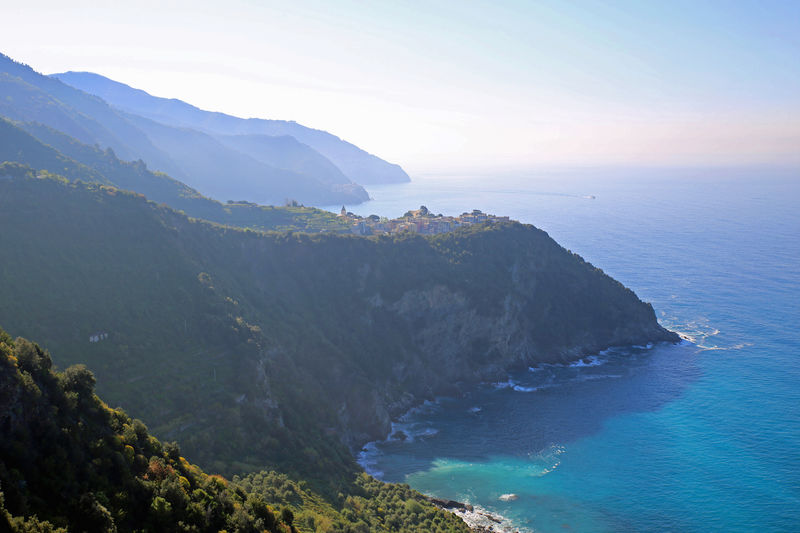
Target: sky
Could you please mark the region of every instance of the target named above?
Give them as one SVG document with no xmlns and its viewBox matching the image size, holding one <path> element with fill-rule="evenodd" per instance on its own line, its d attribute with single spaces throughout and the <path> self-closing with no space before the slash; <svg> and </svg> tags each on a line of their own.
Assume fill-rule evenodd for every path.
<svg viewBox="0 0 800 533">
<path fill-rule="evenodd" d="M 602 165 L 800 165 L 800 1 L 693 0 L 579 1 L 309 1 L 139 1 L 135 2 L 0 0 L 0 51 L 46 74 L 70 70 L 95 72 L 159 96 L 179 98 L 202 108 L 240 116 L 291 120 L 331 132 L 411 171 Z"/>
</svg>

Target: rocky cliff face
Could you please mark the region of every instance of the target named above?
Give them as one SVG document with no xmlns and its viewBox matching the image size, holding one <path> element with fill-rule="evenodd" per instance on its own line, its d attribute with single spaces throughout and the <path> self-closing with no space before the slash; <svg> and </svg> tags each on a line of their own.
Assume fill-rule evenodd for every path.
<svg viewBox="0 0 800 533">
<path fill-rule="evenodd" d="M 478 308 L 471 306 L 466 295 L 441 285 L 424 290 L 410 290 L 397 300 L 389 303 L 373 297 L 374 307 L 392 312 L 410 333 L 411 348 L 406 352 L 406 358 L 393 366 L 391 376 L 386 376 L 384 387 L 376 387 L 373 393 L 356 404 L 343 403 L 339 413 L 339 421 L 349 446 L 356 448 L 368 441 L 386 437 L 391 427 L 391 420 L 422 401 L 436 396 L 456 394 L 480 382 L 505 380 L 509 371 L 541 363 L 561 363 L 573 361 L 612 346 L 643 344 L 650 342 L 677 342 L 677 335 L 659 326 L 651 306 L 643 304 L 633 311 L 629 319 L 608 331 L 575 328 L 565 338 L 555 341 L 538 337 L 536 319 L 530 312 L 530 303 L 521 283 L 505 296 L 502 307 L 489 316 L 481 314 Z M 402 391 L 392 392 L 397 384 L 403 384 Z"/>
<path fill-rule="evenodd" d="M 321 318 L 329 327 L 308 327 L 306 334 L 323 338 L 333 348 L 347 355 L 342 358 L 323 356 L 313 362 L 299 349 L 293 356 L 294 362 L 307 368 L 324 363 L 319 375 L 320 391 L 336 409 L 337 434 L 353 449 L 367 441 L 386 436 L 392 419 L 422 400 L 458 392 L 482 381 L 506 380 L 507 371 L 536 364 L 572 361 L 612 346 L 679 340 L 677 335 L 659 326 L 653 308 L 619 283 L 561 247 L 540 230 L 519 224 L 500 225 L 432 238 L 410 237 L 399 240 L 348 240 L 336 258 L 329 257 L 330 245 L 322 240 L 314 244 L 325 269 L 306 273 L 301 283 L 311 288 L 310 297 Z M 298 258 L 299 249 L 283 249 L 281 257 Z M 281 277 L 277 272 L 269 274 L 259 267 L 266 279 Z M 258 253 L 251 260 L 263 266 Z"/>
</svg>

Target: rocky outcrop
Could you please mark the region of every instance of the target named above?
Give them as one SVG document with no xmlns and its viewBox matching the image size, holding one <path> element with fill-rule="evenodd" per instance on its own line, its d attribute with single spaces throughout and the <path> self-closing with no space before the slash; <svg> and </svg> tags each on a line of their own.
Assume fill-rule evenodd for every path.
<svg viewBox="0 0 800 533">
<path fill-rule="evenodd" d="M 335 275 L 325 276 L 325 283 L 338 285 L 348 300 L 338 310 L 336 331 L 322 333 L 356 361 L 356 366 L 346 370 L 364 378 L 362 384 L 346 386 L 344 396 L 336 386 L 327 388 L 338 408 L 339 437 L 353 449 L 388 435 L 391 420 L 424 400 L 443 395 L 454 395 L 480 382 L 505 380 L 509 371 L 541 363 L 570 362 L 613 346 L 679 341 L 678 336 L 659 325 L 652 307 L 612 278 L 556 244 L 545 233 L 530 226 L 513 223 L 484 228 L 470 233 L 427 239 L 417 237 L 389 242 L 360 240 L 353 255 L 358 261 L 343 261 Z M 402 249 L 389 262 L 382 246 Z M 381 352 L 369 352 L 367 346 L 378 346 Z M 336 335 L 347 330 L 345 338 Z"/>
<path fill-rule="evenodd" d="M 470 528 L 475 533 L 518 533 L 508 520 L 503 517 L 458 501 L 427 497 L 428 501 L 437 507 L 444 510 L 450 511 L 460 517 Z"/>
<path fill-rule="evenodd" d="M 398 416 L 423 400 L 442 395 L 454 395 L 480 382 L 506 380 L 509 371 L 541 363 L 558 363 L 571 362 L 609 347 L 660 342 L 678 342 L 678 336 L 658 325 L 651 307 L 645 303 L 640 306 L 640 313 L 610 330 L 596 331 L 577 328 L 559 342 L 538 336 L 534 317 L 525 311 L 531 302 L 521 281 L 503 300 L 503 305 L 493 314 L 481 314 L 464 293 L 439 285 L 423 290 L 410 290 L 393 302 L 384 302 L 377 294 L 368 299 L 376 308 L 392 313 L 409 333 L 411 346 L 402 362 L 395 364 L 385 390 L 392 390 L 391 383 L 402 383 L 404 392 L 398 397 L 388 392 L 377 400 L 374 395 L 354 410 L 342 407 L 340 423 L 351 430 L 342 433 L 351 437 L 349 445 L 357 447 L 370 440 L 385 438 L 390 430 L 390 419 Z"/>
</svg>

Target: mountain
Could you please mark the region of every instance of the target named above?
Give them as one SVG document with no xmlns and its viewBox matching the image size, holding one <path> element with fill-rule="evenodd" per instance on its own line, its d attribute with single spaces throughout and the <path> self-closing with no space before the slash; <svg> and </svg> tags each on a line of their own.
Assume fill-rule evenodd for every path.
<svg viewBox="0 0 800 533">
<path fill-rule="evenodd" d="M 262 204 L 282 205 L 288 198 L 313 204 L 348 203 L 359 203 L 369 199 L 367 192 L 342 175 L 339 183 L 322 182 L 313 174 L 307 174 L 276 167 L 231 148 L 208 134 L 193 129 L 172 127 L 136 115 L 125 113 L 125 117 L 142 131 L 157 145 L 166 151 L 179 165 L 181 175 L 186 176 L 185 182 L 206 195 L 221 199 L 245 200 Z"/>
<path fill-rule="evenodd" d="M 331 184 L 347 183 L 347 179 L 341 171 L 326 158 L 308 146 L 287 135 L 282 136 L 254 135 L 215 135 L 216 139 L 228 146 L 264 163 L 272 164 L 279 168 L 290 170 L 303 174 L 312 174 L 321 181 Z"/>
<path fill-rule="evenodd" d="M 149 199 L 183 211 L 190 216 L 219 223 L 264 230 L 291 230 L 344 232 L 349 228 L 331 213 L 319 209 L 294 206 L 277 207 L 263 206 L 245 202 L 224 204 L 203 196 L 199 192 L 164 174 L 150 171 L 142 161 L 126 162 L 120 160 L 110 148 L 102 150 L 96 146 L 86 145 L 63 133 L 39 123 L 13 123 L 0 117 L 0 161 L 13 161 L 68 178 L 114 186 L 144 195 Z"/>
<path fill-rule="evenodd" d="M 167 154 L 160 150 L 139 130 L 102 100 L 76 89 L 57 80 L 37 73 L 27 66 L 15 62 L 0 53 L 0 114 L 13 120 L 41 122 L 66 133 L 86 144 L 97 144 L 103 147 L 109 147 L 126 160 L 143 159 L 155 167 L 176 175 L 177 168 Z"/>
<path fill-rule="evenodd" d="M 290 136 L 312 148 L 327 158 L 354 182 L 362 184 L 396 183 L 409 181 L 409 177 L 399 165 L 388 163 L 327 132 L 306 127 L 291 121 L 256 119 L 244 119 L 221 113 L 205 111 L 179 100 L 155 97 L 143 91 L 93 73 L 85 72 L 64 72 L 53 76 L 88 93 L 99 96 L 117 108 L 166 124 L 197 129 L 216 135 L 245 135 Z"/>
<path fill-rule="evenodd" d="M 36 177 L 37 173 L 14 165 L 0 170 L 0 245 L 12 259 L 0 263 L 0 322 L 12 331 L 50 346 L 60 366 L 84 362 L 97 376 L 100 394 L 148 423 L 159 438 L 179 440 L 189 459 L 222 473 L 247 472 L 269 466 L 304 479 L 339 479 L 354 466 L 348 451 L 389 433 L 391 418 L 427 398 L 455 393 L 484 380 L 505 380 L 507 370 L 543 362 L 566 362 L 611 346 L 678 339 L 658 325 L 652 307 L 640 301 L 634 293 L 553 241 L 544 231 L 515 222 L 468 226 L 448 234 L 426 237 L 411 234 L 370 238 L 324 234 L 261 233 L 205 223 L 113 187 Z"/>
<path fill-rule="evenodd" d="M 121 408 L 111 409 L 94 392 L 95 378 L 84 365 L 71 366 L 62 372 L 54 371 L 51 356 L 36 344 L 21 338 L 13 339 L 0 328 L 0 428 L 4 429 L 0 441 L 0 531 L 65 533 L 69 531 L 131 532 L 135 531 L 273 533 L 308 531 L 362 532 L 384 530 L 410 532 L 468 532 L 466 525 L 455 516 L 437 509 L 421 495 L 405 486 L 380 483 L 365 474 L 354 474 L 342 488 L 348 496 L 330 498 L 314 492 L 305 484 L 274 472 L 261 472 L 230 480 L 207 474 L 184 458 L 177 443 L 163 443 L 150 435 L 144 423 L 128 416 Z"/>
<path fill-rule="evenodd" d="M 151 168 L 164 172 L 199 190 L 220 200 L 243 200 L 262 203 L 283 204 L 286 199 L 317 204 L 359 203 L 369 198 L 366 191 L 342 174 L 335 175 L 330 172 L 330 165 L 298 164 L 294 168 L 305 168 L 302 172 L 271 165 L 226 145 L 202 132 L 163 124 L 112 108 L 101 98 L 85 93 L 54 78 L 41 75 L 29 67 L 0 54 L 0 115 L 16 121 L 41 123 L 60 131 L 83 143 L 112 149 L 123 160 L 142 160 Z M 323 156 L 316 154 L 311 160 L 316 161 Z"/>
</svg>

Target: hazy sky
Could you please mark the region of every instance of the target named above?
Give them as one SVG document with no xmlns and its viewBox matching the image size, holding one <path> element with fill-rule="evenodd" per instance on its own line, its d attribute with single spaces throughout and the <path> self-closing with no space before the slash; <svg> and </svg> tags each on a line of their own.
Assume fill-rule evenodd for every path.
<svg viewBox="0 0 800 533">
<path fill-rule="evenodd" d="M 287 119 L 330 131 L 382 157 L 414 171 L 451 168 L 535 165 L 800 163 L 800 1 L 675 1 L 646 0 L 606 2 L 354 1 L 129 1 L 125 2 L 0 0 L 0 51 L 45 73 L 75 70 L 94 71 L 160 96 L 176 97 L 206 109 L 247 117 Z"/>
</svg>

